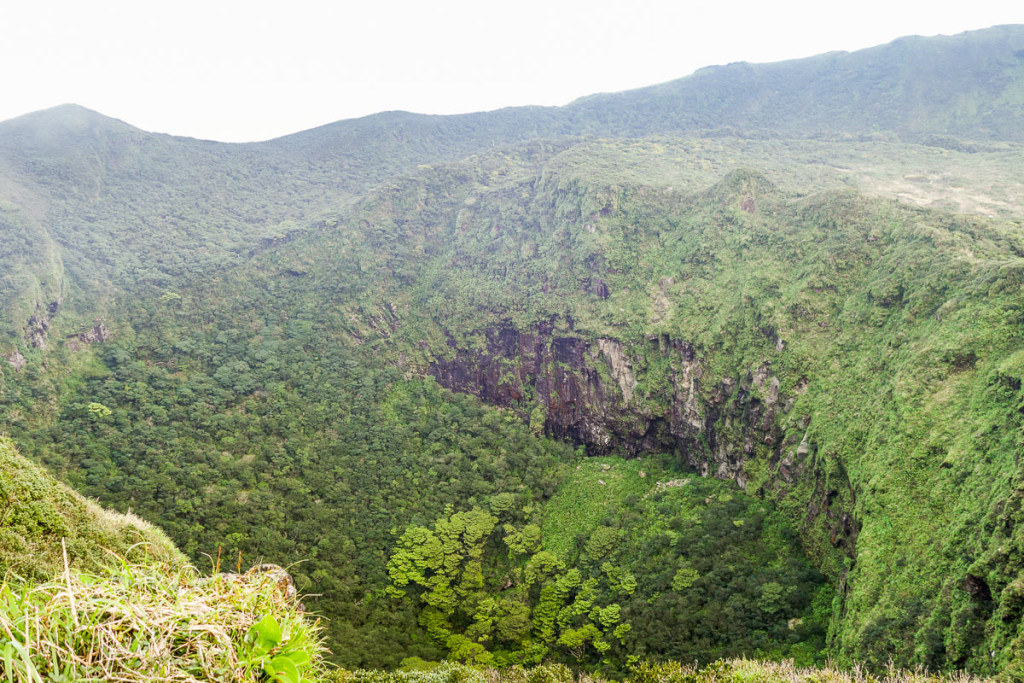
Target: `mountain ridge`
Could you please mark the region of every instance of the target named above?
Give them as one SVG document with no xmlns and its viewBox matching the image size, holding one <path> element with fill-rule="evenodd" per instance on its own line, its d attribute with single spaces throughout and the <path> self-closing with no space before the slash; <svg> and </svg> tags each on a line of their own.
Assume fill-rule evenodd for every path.
<svg viewBox="0 0 1024 683">
<path fill-rule="evenodd" d="M 51 267 L 40 273 L 24 263 L 6 265 L 15 276 L 14 309 L 42 313 L 55 305 L 85 314 L 86 322 L 126 289 L 170 290 L 188 274 L 242 261 L 253 248 L 315 225 L 336 207 L 423 165 L 450 163 L 497 149 L 513 149 L 537 140 L 573 141 L 683 135 L 725 140 L 815 140 L 826 142 L 868 141 L 884 146 L 899 140 L 965 151 L 1024 141 L 1024 25 L 1009 25 L 947 37 L 901 39 L 876 48 L 759 65 L 742 63 L 706 68 L 675 81 L 625 92 L 590 96 L 561 107 L 525 107 L 449 116 L 388 112 L 334 123 L 259 143 L 220 143 L 146 132 L 78 105 L 64 105 L 0 123 L 0 200 L 20 210 L 44 238 L 35 251 L 55 243 L 66 277 L 57 287 Z M 926 183 L 889 178 L 885 183 L 912 197 L 931 190 L 931 173 Z M 998 206 L 1001 200 L 972 191 L 961 204 Z M 101 232 L 83 231 L 77 216 L 85 216 Z M 30 297 L 41 290 L 66 292 L 72 296 Z M 183 250 L 196 255 L 192 264 L 182 262 Z M 155 202 L 136 202 L 139 194 L 152 194 Z"/>
<path fill-rule="evenodd" d="M 673 128 L 655 127 L 651 122 L 629 123 L 638 106 L 648 106 L 664 99 L 686 97 L 692 103 L 699 102 L 694 91 L 710 88 L 704 103 L 724 98 L 734 86 L 723 84 L 724 92 L 715 93 L 715 78 L 761 74 L 752 84 L 770 87 L 795 67 L 811 67 L 810 80 L 824 72 L 835 78 L 852 69 L 878 68 L 880 63 L 913 56 L 924 47 L 930 53 L 927 58 L 912 65 L 915 70 L 940 66 L 958 82 L 973 79 L 974 85 L 985 84 L 984 95 L 1000 95 L 999 83 L 988 84 L 986 69 L 993 66 L 1014 67 L 1024 63 L 1024 24 L 1003 24 L 984 29 L 965 31 L 954 35 L 904 36 L 885 44 L 853 51 L 834 51 L 776 62 L 753 62 L 741 61 L 703 67 L 688 75 L 662 83 L 616 92 L 586 95 L 561 106 L 512 106 L 481 112 L 451 115 L 424 114 L 399 110 L 384 111 L 352 119 L 344 119 L 262 141 L 217 144 L 249 146 L 269 145 L 287 140 L 291 145 L 305 138 L 321 140 L 343 132 L 350 136 L 382 125 L 450 122 L 458 128 L 471 129 L 475 120 L 500 131 L 502 123 L 510 114 L 533 123 L 535 136 L 568 135 L 586 133 L 614 135 L 693 130 L 714 120 L 721 126 L 757 126 L 764 121 L 759 118 L 728 120 L 729 111 L 715 110 L 706 118 L 681 118 L 678 112 L 672 114 Z M 978 126 L 962 129 L 960 133 L 978 134 L 984 139 L 1024 139 L 1016 126 L 1007 125 L 992 132 Z M 79 105 L 65 105 L 26 114 L 0 123 L 0 128 L 15 120 L 24 124 L 39 117 L 53 118 L 55 114 L 77 107 L 86 112 L 93 111 Z M 956 129 L 941 130 L 917 129 L 905 122 L 896 121 L 905 133 L 918 135 L 936 132 L 954 133 Z M 746 90 L 751 99 L 779 93 L 763 87 Z M 619 106 L 619 110 L 601 114 L 593 110 L 603 105 Z M 964 62 L 975 61 L 985 56 L 986 64 L 971 64 L 962 75 Z M 806 88 L 807 82 L 796 82 L 796 88 Z M 588 115 L 596 115 L 597 123 L 588 121 Z M 108 121 L 126 124 L 115 118 L 105 117 Z M 790 125 L 786 132 L 793 133 L 798 127 Z M 189 137 L 171 135 L 179 139 L 197 140 Z M 882 130 L 900 130 L 882 125 Z M 563 114 L 563 121 L 552 121 Z M 425 125 L 424 130 L 439 130 Z M 811 133 L 821 135 L 823 128 Z"/>
</svg>

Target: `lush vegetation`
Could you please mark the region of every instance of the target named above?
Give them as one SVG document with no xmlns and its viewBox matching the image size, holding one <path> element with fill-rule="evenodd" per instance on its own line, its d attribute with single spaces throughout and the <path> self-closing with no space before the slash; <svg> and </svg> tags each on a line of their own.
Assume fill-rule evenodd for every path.
<svg viewBox="0 0 1024 683">
<path fill-rule="evenodd" d="M 102 364 L 83 367 L 51 426 L 43 427 L 27 416 L 12 422 L 13 428 L 32 430 L 31 447 L 36 456 L 84 491 L 115 507 L 128 507 L 161 524 L 193 558 L 218 554 L 251 562 L 263 556 L 282 563 L 301 561 L 292 571 L 301 590 L 318 594 L 308 604 L 330 618 L 325 630 L 338 661 L 351 665 L 395 665 L 405 657 L 459 656 L 446 636 L 417 635 L 416 622 L 425 620 L 414 603 L 397 601 L 386 595 L 388 555 L 410 534 L 452 511 L 481 508 L 500 513 L 502 524 L 486 542 L 489 551 L 488 582 L 456 608 L 476 610 L 488 596 L 532 608 L 543 585 L 515 578 L 522 590 L 509 592 L 506 585 L 539 550 L 539 527 L 555 525 L 586 541 L 612 511 L 586 519 L 558 521 L 558 507 L 572 504 L 579 471 L 589 472 L 590 462 L 576 463 L 576 454 L 567 445 L 535 436 L 519 418 L 443 390 L 431 380 L 405 379 L 394 367 L 381 367 L 359 350 L 320 338 L 307 327 L 295 325 L 282 329 L 264 328 L 256 343 L 237 327 L 179 339 L 160 350 L 136 337 L 133 357 L 121 344 L 109 344 Z M 808 616 L 808 603 L 797 601 L 783 610 L 739 616 L 743 625 L 718 643 L 725 653 L 747 652 L 767 644 L 750 635 L 765 618 L 783 637 L 777 644 L 783 650 L 807 634 L 787 631 L 787 620 Z M 547 577 L 575 571 L 577 587 L 592 581 L 611 606 L 614 593 L 601 566 L 563 546 L 548 558 Z M 812 586 L 821 581 L 809 569 L 789 529 L 780 541 L 761 529 L 762 508 L 743 533 L 767 540 L 776 553 L 797 563 Z M 688 616 L 698 625 L 725 608 L 728 592 L 705 592 L 702 585 L 693 594 L 711 610 Z M 174 301 L 159 304 L 164 312 L 139 327 L 161 336 L 161 315 L 176 335 L 183 331 Z M 789 583 L 797 576 L 761 567 L 748 586 L 758 597 L 762 582 Z M 566 645 L 552 648 L 552 656 L 598 659 L 598 651 Z M 513 558 L 505 540 L 507 526 L 532 535 Z M 552 642 L 506 661 L 536 661 L 556 643 Z M 737 509 L 713 509 L 711 518 L 727 517 L 730 525 L 745 514 Z M 641 640 L 651 652 L 666 653 L 664 635 Z M 655 474 L 674 476 L 659 466 L 637 491 L 657 490 Z M 511 639 L 520 650 L 529 648 L 533 627 Z M 706 544 L 724 541 L 696 528 L 693 533 Z M 701 491 L 729 491 L 729 485 L 710 481 Z M 705 659 L 720 651 L 699 646 L 694 652 Z M 545 503 L 557 490 L 561 502 L 548 512 Z M 636 597 L 651 598 L 654 592 L 642 583 Z M 630 562 L 627 548 L 621 548 L 620 571 Z M 474 642 L 491 640 L 489 633 L 477 631 Z M 736 558 L 722 557 L 720 562 L 734 566 Z"/>
<path fill-rule="evenodd" d="M 934 42 L 904 41 L 884 49 L 777 65 L 716 68 L 666 86 L 542 109 L 446 118 L 388 114 L 255 145 L 225 145 L 155 136 L 72 106 L 0 124 L 0 421 L 0 566 L 12 576 L 3 594 L 10 657 L 20 656 L 19 674 L 99 675 L 49 664 L 84 611 L 53 596 L 63 581 L 105 633 L 111 604 L 142 603 L 181 626 L 170 585 L 212 594 L 224 623 L 195 640 L 168 627 L 169 649 L 183 652 L 182 677 L 213 663 L 250 679 L 306 664 L 280 651 L 293 632 L 312 662 L 320 633 L 289 612 L 256 606 L 234 579 L 197 579 L 162 535 L 133 518 L 116 518 L 53 483 L 39 466 L 104 504 L 161 526 L 193 563 L 236 568 L 266 560 L 288 566 L 309 607 L 325 618 L 322 635 L 334 661 L 346 667 L 428 668 L 443 659 L 501 668 L 554 662 L 604 676 L 642 680 L 840 680 L 840 673 L 797 671 L 828 656 L 881 671 L 887 662 L 1017 676 L 1024 668 L 1024 598 L 1021 447 L 1024 430 L 1024 205 L 1020 200 L 1019 30 L 1007 28 Z M 459 666 L 395 677 L 559 679 L 567 670 L 556 666 L 491 673 Z M 146 638 L 127 625 L 110 651 L 130 664 Z M 812 103 L 839 88 L 857 101 L 825 110 Z M 31 652 L 28 630 L 45 606 L 53 607 Z M 893 65 L 923 65 L 910 89 Z M 778 667 L 727 658 L 745 655 L 795 661 Z M 698 661 L 697 668 L 640 664 L 645 661 Z M 924 97 L 940 72 L 946 81 L 934 100 Z M 354 671 L 340 677 L 387 679 L 390 674 Z M 155 556 L 170 567 L 138 569 Z"/>
<path fill-rule="evenodd" d="M 693 475 L 681 478 L 654 462 L 595 459 L 581 464 L 549 504 L 544 522 L 545 546 L 558 547 L 566 529 L 577 531 L 568 555 L 590 578 L 637 588 L 621 595 L 622 619 L 631 629 L 625 640 L 632 657 L 702 662 L 747 652 L 774 658 L 789 658 L 811 664 L 823 648 L 833 592 L 801 554 L 795 532 L 788 520 L 768 503 Z M 617 484 L 622 482 L 610 501 L 603 492 Z M 588 508 L 586 523 L 570 519 Z"/>
</svg>

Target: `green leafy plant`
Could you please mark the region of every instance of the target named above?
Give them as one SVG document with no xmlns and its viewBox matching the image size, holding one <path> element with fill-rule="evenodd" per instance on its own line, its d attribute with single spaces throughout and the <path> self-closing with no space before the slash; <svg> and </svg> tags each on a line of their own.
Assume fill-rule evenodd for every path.
<svg viewBox="0 0 1024 683">
<path fill-rule="evenodd" d="M 267 614 L 252 626 L 244 638 L 249 648 L 248 659 L 244 662 L 247 667 L 259 667 L 271 678 L 282 683 L 299 683 L 304 680 L 302 673 L 310 664 L 312 659 L 310 654 L 301 644 L 292 639 L 286 639 L 279 623 L 272 615 Z"/>
</svg>

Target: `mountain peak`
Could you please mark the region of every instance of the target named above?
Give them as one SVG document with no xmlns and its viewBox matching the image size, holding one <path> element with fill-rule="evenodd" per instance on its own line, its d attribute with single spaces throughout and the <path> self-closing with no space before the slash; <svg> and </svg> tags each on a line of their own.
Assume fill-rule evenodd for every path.
<svg viewBox="0 0 1024 683">
<path fill-rule="evenodd" d="M 21 138 L 30 137 L 61 138 L 67 135 L 75 136 L 135 132 L 142 131 L 120 120 L 112 118 L 77 104 L 66 103 L 20 116 L 0 123 L 0 139 L 12 136 Z"/>
</svg>

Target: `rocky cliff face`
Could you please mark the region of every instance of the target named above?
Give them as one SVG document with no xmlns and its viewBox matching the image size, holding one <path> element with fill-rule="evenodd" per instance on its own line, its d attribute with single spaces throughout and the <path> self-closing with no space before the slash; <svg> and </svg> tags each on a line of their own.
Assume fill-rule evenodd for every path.
<svg viewBox="0 0 1024 683">
<path fill-rule="evenodd" d="M 577 337 L 556 335 L 553 323 L 541 323 L 524 332 L 505 326 L 487 330 L 487 350 L 456 349 L 452 357 L 435 361 L 430 372 L 442 385 L 453 390 L 473 394 L 490 403 L 514 409 L 527 416 L 534 405 L 539 405 L 545 413 L 544 428 L 549 435 L 587 444 L 597 452 L 606 452 L 623 446 L 631 455 L 654 446 L 645 445 L 653 416 L 644 411 L 630 410 L 636 381 L 619 344 L 611 340 L 600 340 L 596 345 Z M 618 381 L 608 379 L 608 367 Z M 604 378 L 598 363 L 605 364 Z"/>
<path fill-rule="evenodd" d="M 522 332 L 507 324 L 488 329 L 484 349 L 460 349 L 450 340 L 451 354 L 433 361 L 429 371 L 445 388 L 475 395 L 489 403 L 513 409 L 526 418 L 542 412 L 544 428 L 548 435 L 586 445 L 591 453 L 623 452 L 631 456 L 657 451 L 673 452 L 702 475 L 731 480 L 746 489 L 752 482 L 748 463 L 761 460 L 771 475 L 755 484 L 783 497 L 799 485 L 812 481 L 805 525 L 824 524 L 831 544 L 853 557 L 858 525 L 847 509 L 853 492 L 843 472 L 824 475 L 808 432 L 811 415 L 791 415 L 796 394 L 806 390 L 806 379 L 797 383 L 791 395 L 785 394 L 768 361 L 738 377 L 713 378 L 698 350 L 689 342 L 664 336 L 649 338 L 646 347 L 628 348 L 616 339 L 600 338 L 593 341 L 557 331 L 554 322 L 544 322 Z"/>
</svg>

